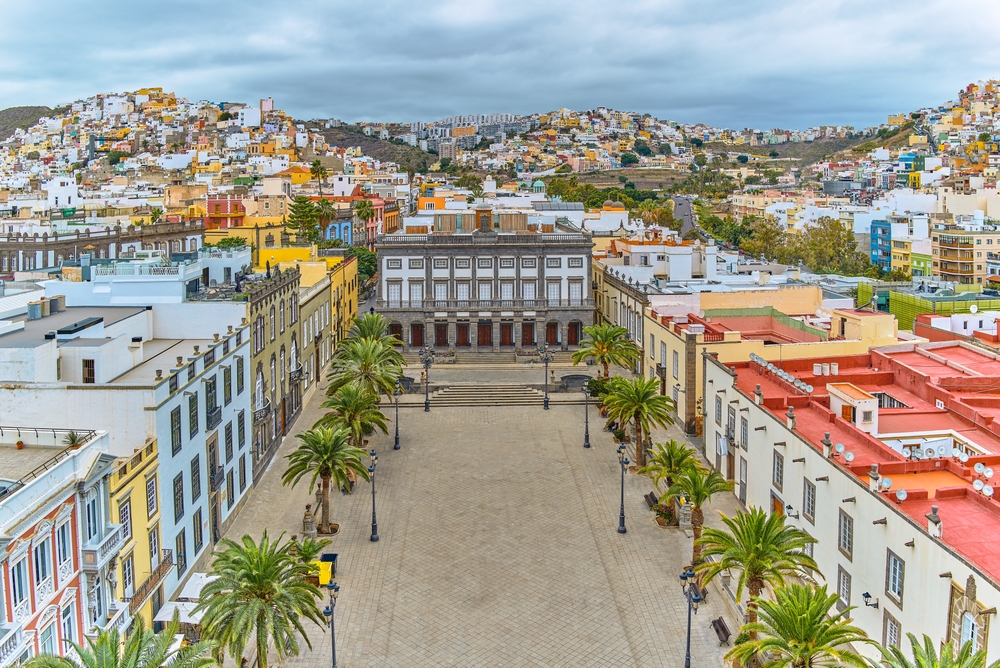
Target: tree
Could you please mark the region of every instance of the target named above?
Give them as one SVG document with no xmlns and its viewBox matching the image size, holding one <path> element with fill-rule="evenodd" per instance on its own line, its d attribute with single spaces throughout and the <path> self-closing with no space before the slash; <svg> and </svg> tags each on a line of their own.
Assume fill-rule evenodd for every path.
<svg viewBox="0 0 1000 668">
<path fill-rule="evenodd" d="M 783 226 L 770 216 L 764 216 L 750 221 L 748 235 L 740 241 L 740 247 L 744 252 L 754 258 L 761 258 L 768 261 L 773 261 L 778 258 L 782 249 L 789 245 L 788 235 Z"/>
<path fill-rule="evenodd" d="M 838 219 L 824 216 L 805 229 L 802 235 L 802 258 L 806 266 L 816 273 L 836 273 L 848 275 L 863 275 L 871 265 L 867 254 L 858 251 L 852 228 L 846 225 Z"/>
<path fill-rule="evenodd" d="M 218 120 L 219 122 L 231 120 L 233 116 L 230 112 L 226 111 L 224 111 L 219 115 Z"/>
<path fill-rule="evenodd" d="M 159 222 L 162 216 L 163 210 L 159 208 L 155 208 L 151 210 L 150 219 L 150 223 L 155 224 Z"/>
<path fill-rule="evenodd" d="M 717 470 L 713 469 L 706 470 L 699 467 L 689 467 L 675 477 L 673 483 L 667 491 L 666 496 L 670 498 L 684 497 L 692 509 L 691 518 L 692 531 L 694 539 L 692 550 L 692 565 L 700 564 L 701 550 L 701 544 L 697 541 L 701 536 L 704 523 L 703 505 L 709 502 L 713 495 L 720 492 L 731 491 L 733 487 Z"/>
<path fill-rule="evenodd" d="M 607 394 L 603 403 L 611 419 L 617 420 L 622 426 L 631 420 L 635 430 L 636 445 L 635 462 L 637 467 L 644 467 L 646 462 L 643 434 L 649 434 L 652 426 L 656 425 L 664 428 L 674 423 L 670 414 L 673 404 L 671 399 L 658 393 L 659 383 L 657 379 L 636 378 L 629 380 L 619 376 L 609 381 Z"/>
<path fill-rule="evenodd" d="M 355 202 L 353 206 L 354 213 L 366 226 L 375 216 L 375 209 L 370 199 L 363 199 Z"/>
<path fill-rule="evenodd" d="M 985 649 L 974 650 L 972 642 L 967 640 L 956 652 L 953 643 L 949 641 L 937 649 L 935 640 L 924 634 L 922 646 L 913 634 L 906 634 L 911 646 L 912 662 L 900 648 L 878 646 L 881 656 L 881 661 L 869 661 L 872 668 L 986 668 L 987 655 Z M 989 668 L 1000 668 L 1000 660 L 990 663 Z"/>
<path fill-rule="evenodd" d="M 336 351 L 328 377 L 331 382 L 326 393 L 331 396 L 342 387 L 349 384 L 357 384 L 378 396 L 392 394 L 405 362 L 402 356 L 390 342 L 382 340 L 348 338 L 341 342 Z"/>
<path fill-rule="evenodd" d="M 626 152 L 621 155 L 620 162 L 622 167 L 626 167 L 640 163 L 639 162 L 639 158 L 635 154 L 630 152 Z"/>
<path fill-rule="evenodd" d="M 319 196 L 322 197 L 322 189 L 325 179 L 328 175 L 328 170 L 324 167 L 318 158 L 311 163 L 310 169 L 311 177 L 318 181 Z"/>
<path fill-rule="evenodd" d="M 387 434 L 387 418 L 379 408 L 379 396 L 358 385 L 349 384 L 340 388 L 320 405 L 330 411 L 315 424 L 314 428 L 343 428 L 349 431 L 351 446 L 362 447 L 364 437 L 371 434 L 376 428 Z"/>
<path fill-rule="evenodd" d="M 703 140 L 699 138 L 695 137 L 696 138 L 691 138 L 690 142 L 694 148 L 699 148 L 703 146 Z"/>
<path fill-rule="evenodd" d="M 705 528 L 699 542 L 704 560 L 695 567 L 705 585 L 720 574 L 731 570 L 740 572 L 734 596 L 739 601 L 745 588 L 751 597 L 747 607 L 748 620 L 753 623 L 757 618 L 757 600 L 766 585 L 778 586 L 788 578 L 811 572 L 819 572 L 816 563 L 804 550 L 816 540 L 793 526 L 786 525 L 784 516 L 777 513 L 767 513 L 761 508 L 752 508 L 746 512 L 739 512 L 733 517 L 721 516 L 726 529 Z M 706 560 L 710 557 L 718 557 L 714 561 Z"/>
<path fill-rule="evenodd" d="M 350 246 L 344 250 L 347 257 L 355 257 L 358 263 L 358 268 L 359 280 L 362 284 L 368 281 L 377 273 L 378 267 L 378 263 L 377 254 L 363 246 Z"/>
<path fill-rule="evenodd" d="M 294 231 L 297 237 L 304 241 L 313 243 L 319 239 L 319 225 L 317 209 L 306 196 L 297 196 L 290 205 L 286 227 Z"/>
<path fill-rule="evenodd" d="M 267 668 L 268 645 L 272 642 L 280 660 L 299 653 L 298 635 L 312 648 L 302 623 L 303 619 L 309 620 L 321 627 L 326 626 L 325 619 L 317 606 L 318 588 L 307 580 L 313 569 L 290 553 L 291 543 L 280 544 L 280 539 L 272 542 L 265 529 L 258 544 L 246 534 L 240 543 L 227 539 L 221 541 L 222 552 L 217 552 L 212 564 L 212 574 L 218 577 L 204 586 L 197 610 L 205 611 L 201 623 L 203 634 L 219 643 L 220 650 L 226 650 L 239 663 L 249 639 L 256 644 L 257 665 L 261 668 Z"/>
<path fill-rule="evenodd" d="M 769 157 L 774 158 L 778 158 L 780 154 L 777 150 L 771 150 L 769 153 Z"/>
<path fill-rule="evenodd" d="M 737 157 L 737 161 L 741 164 L 747 164 L 749 161 L 749 156 L 745 155 L 740 155 Z"/>
<path fill-rule="evenodd" d="M 329 236 L 327 232 L 329 224 L 336 219 L 338 211 L 336 206 L 330 200 L 324 199 L 320 199 L 315 205 L 315 210 L 317 226 L 318 238 Z"/>
<path fill-rule="evenodd" d="M 246 248 L 249 245 L 246 239 L 242 237 L 232 236 L 222 237 L 216 244 L 215 242 L 214 247 L 225 250 Z"/>
<path fill-rule="evenodd" d="M 348 335 L 350 338 L 365 339 L 387 340 L 392 344 L 402 343 L 397 336 L 388 334 L 389 322 L 381 313 L 367 313 L 355 318 Z"/>
<path fill-rule="evenodd" d="M 368 469 L 360 460 L 367 453 L 350 444 L 350 432 L 346 429 L 317 428 L 297 435 L 301 443 L 297 449 L 288 455 L 289 465 L 282 477 L 282 484 L 295 486 L 304 475 L 311 474 L 309 491 L 311 494 L 319 478 L 323 507 L 320 523 L 316 526 L 321 533 L 332 533 L 330 525 L 330 493 L 331 483 L 335 483 L 338 489 L 349 487 L 349 477 L 352 472 L 365 480 L 369 479 Z"/>
<path fill-rule="evenodd" d="M 744 665 L 766 657 L 767 666 L 777 668 L 810 668 L 827 666 L 868 668 L 867 661 L 848 647 L 854 643 L 872 643 L 862 629 L 851 624 L 850 612 L 854 607 L 848 607 L 840 611 L 832 610 L 840 598 L 837 593 L 828 593 L 826 586 L 820 588 L 794 583 L 775 589 L 775 601 L 759 599 L 760 621 L 747 622 L 742 629 L 758 637 L 735 645 L 725 658 L 738 660 Z"/>
<path fill-rule="evenodd" d="M 689 469 L 696 468 L 699 464 L 696 451 L 673 439 L 661 444 L 655 444 L 655 449 L 651 454 L 648 464 L 637 471 L 638 474 L 646 475 L 652 479 L 658 492 L 660 483 L 665 481 L 668 487 L 672 486 L 675 478 Z"/>
<path fill-rule="evenodd" d="M 173 668 L 206 668 L 216 663 L 212 656 L 213 643 L 204 641 L 170 651 L 179 628 L 176 613 L 174 619 L 159 634 L 145 628 L 145 620 L 140 616 L 135 618 L 134 626 L 128 636 L 123 639 L 118 630 L 100 630 L 95 638 L 86 638 L 86 646 L 71 643 L 79 658 L 75 660 L 68 657 L 42 654 L 28 660 L 25 668 L 159 668 L 164 665 Z"/>
<path fill-rule="evenodd" d="M 636 153 L 640 156 L 652 156 L 653 152 L 649 145 L 645 140 L 637 139 L 634 143 L 634 149 Z"/>
<path fill-rule="evenodd" d="M 117 150 L 113 150 L 108 152 L 108 158 L 110 166 L 115 166 L 121 162 L 123 158 L 129 157 L 131 155 L 129 152 Z M 38 158 L 38 152 L 32 152 L 36 155 L 34 159 Z M 26 156 L 31 160 L 31 152 Z"/>
<path fill-rule="evenodd" d="M 477 188 L 482 188 L 482 180 L 474 174 L 470 173 L 462 176 L 455 181 L 455 186 L 459 188 L 467 189 L 471 190 Z"/>
<path fill-rule="evenodd" d="M 583 328 L 584 337 L 581 341 L 579 349 L 572 354 L 573 365 L 577 365 L 584 359 L 593 358 L 597 364 L 603 365 L 605 379 L 609 377 L 609 365 L 614 364 L 623 368 L 627 368 L 639 359 L 640 353 L 636 345 L 627 338 L 627 328 L 608 324 L 597 324 Z"/>
</svg>

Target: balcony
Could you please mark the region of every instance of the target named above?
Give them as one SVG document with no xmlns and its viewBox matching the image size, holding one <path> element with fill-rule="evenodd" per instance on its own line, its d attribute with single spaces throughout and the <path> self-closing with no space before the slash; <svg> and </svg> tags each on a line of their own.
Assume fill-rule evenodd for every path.
<svg viewBox="0 0 1000 668">
<path fill-rule="evenodd" d="M 218 467 L 211 473 L 210 480 L 211 491 L 216 491 L 225 483 L 225 471 L 224 467 Z"/>
<path fill-rule="evenodd" d="M 302 380 L 303 374 L 303 365 L 299 364 L 289 372 L 289 378 L 291 382 L 297 382 Z"/>
<path fill-rule="evenodd" d="M 122 524 L 112 524 L 106 531 L 104 537 L 97 543 L 88 543 L 83 546 L 82 553 L 83 557 L 82 562 L 84 572 L 91 573 L 96 573 L 118 554 L 122 545 Z"/>
<path fill-rule="evenodd" d="M 124 637 L 126 631 L 131 625 L 133 617 L 130 605 L 122 605 L 107 622 L 103 627 L 103 631 L 108 631 L 117 630 L 120 635 Z"/>
<path fill-rule="evenodd" d="M 222 410 L 221 406 L 215 406 L 206 412 L 206 429 L 210 431 L 218 427 L 222 420 Z"/>
<path fill-rule="evenodd" d="M 253 423 L 257 424 L 267 419 L 271 411 L 271 403 L 269 398 L 266 398 L 263 407 L 262 407 L 253 411 Z"/>
<path fill-rule="evenodd" d="M 666 369 L 664 365 L 660 364 L 656 364 L 656 376 L 662 380 L 666 378 Z"/>
<path fill-rule="evenodd" d="M 27 646 L 28 642 L 25 638 L 20 624 L 17 624 L 0 631 L 3 635 L 0 638 L 0 667 L 9 666 L 18 658 Z"/>
<path fill-rule="evenodd" d="M 129 604 L 128 608 L 131 615 L 134 615 L 142 606 L 150 596 L 164 580 L 173 567 L 173 557 L 172 550 L 166 549 L 162 549 L 160 562 L 146 580 L 140 584 L 132 597 L 125 599 Z"/>
<path fill-rule="evenodd" d="M 433 299 L 416 301 L 398 300 L 377 300 L 375 308 L 379 310 L 415 310 L 432 311 L 481 310 L 527 310 L 561 308 L 585 308 L 592 309 L 595 305 L 594 298 L 580 298 L 568 299 L 477 299 L 457 300 L 453 299 L 437 300 Z"/>
</svg>

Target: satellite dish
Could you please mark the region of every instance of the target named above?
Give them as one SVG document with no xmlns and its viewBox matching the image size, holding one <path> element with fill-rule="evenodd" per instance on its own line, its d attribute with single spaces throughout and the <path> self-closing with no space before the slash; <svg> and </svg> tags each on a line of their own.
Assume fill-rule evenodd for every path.
<svg viewBox="0 0 1000 668">
<path fill-rule="evenodd" d="M 845 452 L 844 457 L 845 461 L 849 463 L 853 461 L 855 457 L 854 453 L 852 452 Z"/>
<path fill-rule="evenodd" d="M 957 458 L 959 458 L 961 454 L 961 451 L 957 448 L 952 448 L 952 457 Z"/>
<path fill-rule="evenodd" d="M 905 489 L 899 489 L 896 493 L 896 497 L 899 502 L 905 501 L 908 495 Z"/>
<path fill-rule="evenodd" d="M 976 314 L 978 311 L 978 306 L 975 304 L 974 304 L 970 307 L 970 311 L 972 314 Z"/>
<path fill-rule="evenodd" d="M 943 445 L 939 445 L 937 448 L 937 456 L 942 457 L 946 456 L 947 448 Z"/>
<path fill-rule="evenodd" d="M 835 449 L 837 453 L 842 453 L 845 451 L 845 447 L 843 443 L 838 443 L 835 445 Z"/>
<path fill-rule="evenodd" d="M 977 462 L 974 466 L 974 471 L 978 474 L 979 474 L 983 473 L 985 469 L 985 465 L 981 462 Z"/>
<path fill-rule="evenodd" d="M 903 447 L 902 449 L 902 453 L 904 457 L 909 458 L 911 457 L 912 452 L 910 448 L 908 447 Z"/>
<path fill-rule="evenodd" d="M 924 458 L 933 458 L 935 455 L 935 451 L 933 447 L 929 447 L 925 449 L 924 448 L 923 454 Z"/>
<path fill-rule="evenodd" d="M 992 478 L 994 474 L 994 470 L 992 468 L 988 467 L 984 469 L 983 474 L 986 479 L 990 479 Z"/>
<path fill-rule="evenodd" d="M 973 482 L 973 486 L 976 491 L 982 491 L 985 485 L 985 483 L 981 480 L 977 479 Z"/>
<path fill-rule="evenodd" d="M 994 489 L 993 487 L 989 485 L 985 485 L 982 491 L 983 494 L 988 497 L 992 497 L 994 493 Z"/>
<path fill-rule="evenodd" d="M 813 386 L 808 384 L 806 386 L 806 390 L 808 393 L 812 393 L 814 390 Z"/>
<path fill-rule="evenodd" d="M 892 482 L 891 478 L 887 477 L 883 477 L 881 481 L 881 484 L 884 490 L 888 490 L 892 487 Z"/>
<path fill-rule="evenodd" d="M 959 456 L 959 458 L 962 463 L 966 463 L 969 459 L 969 455 L 965 452 L 961 452 Z"/>
</svg>

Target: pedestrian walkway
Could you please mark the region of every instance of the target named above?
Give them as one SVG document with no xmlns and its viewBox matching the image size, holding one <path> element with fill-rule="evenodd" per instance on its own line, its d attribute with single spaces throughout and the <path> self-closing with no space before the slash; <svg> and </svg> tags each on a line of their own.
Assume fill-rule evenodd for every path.
<svg viewBox="0 0 1000 668">
<path fill-rule="evenodd" d="M 682 666 L 687 614 L 678 576 L 690 559 L 691 539 L 680 530 L 657 527 L 641 496 L 653 488 L 649 480 L 627 473 L 624 485 L 628 533 L 617 534 L 620 485 L 619 465 L 612 440 L 592 418 L 591 449 L 583 449 L 583 404 L 555 405 L 548 412 L 534 406 L 432 408 L 431 412 L 400 411 L 401 451 L 392 450 L 392 433 L 373 439 L 380 458 L 375 480 L 380 542 L 370 543 L 372 503 L 370 484 L 361 482 L 352 496 L 335 495 L 332 516 L 342 527 L 329 550 L 339 553 L 338 581 L 341 586 L 336 612 L 338 665 L 343 667 L 502 666 Z M 296 440 L 289 436 L 228 534 L 300 533 L 305 504 L 313 501 L 304 483 L 295 489 L 280 486 L 280 476 Z M 695 617 L 692 634 L 692 666 L 720 666 L 723 652 L 708 622 L 723 613 L 731 629 L 738 626 L 714 591 Z M 309 626 L 313 649 L 285 662 L 289 667 L 330 667 L 330 630 Z M 297 424 L 303 430 L 321 415 L 319 394 L 309 402 Z M 705 511 L 710 524 L 718 524 L 716 509 L 733 513 L 735 500 L 727 496 Z"/>
</svg>

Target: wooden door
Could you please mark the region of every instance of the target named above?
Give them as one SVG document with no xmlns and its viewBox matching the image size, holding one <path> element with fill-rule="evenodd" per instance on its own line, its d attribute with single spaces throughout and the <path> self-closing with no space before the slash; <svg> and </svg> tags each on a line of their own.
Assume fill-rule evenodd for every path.
<svg viewBox="0 0 1000 668">
<path fill-rule="evenodd" d="M 441 348 L 448 348 L 448 325 L 445 323 L 435 323 L 435 346 Z"/>
<path fill-rule="evenodd" d="M 395 336 L 398 340 L 394 345 L 402 345 L 402 325 L 397 323 L 398 324 L 390 324 L 389 331 L 390 335 Z"/>
<path fill-rule="evenodd" d="M 558 323 L 546 323 L 546 343 L 551 346 L 558 345 Z"/>
<path fill-rule="evenodd" d="M 513 346 L 513 323 L 502 323 L 500 327 L 501 339 L 501 346 Z"/>
<path fill-rule="evenodd" d="M 568 330 L 568 345 L 578 345 L 579 339 L 580 323 L 570 323 Z"/>
<path fill-rule="evenodd" d="M 424 324 L 415 323 L 411 325 L 411 338 L 413 347 L 422 347 L 424 344 Z"/>
<path fill-rule="evenodd" d="M 522 323 L 522 346 L 526 347 L 535 345 L 535 328 L 534 323 Z"/>
<path fill-rule="evenodd" d="M 480 322 L 478 325 L 478 333 L 477 342 L 480 347 L 492 347 L 492 322 Z"/>
<path fill-rule="evenodd" d="M 458 323 L 456 326 L 456 347 L 466 347 L 470 346 L 470 342 L 469 323 Z"/>
<path fill-rule="evenodd" d="M 771 498 L 772 504 L 772 513 L 783 516 L 785 511 L 783 503 L 780 499 L 772 494 Z"/>
</svg>

